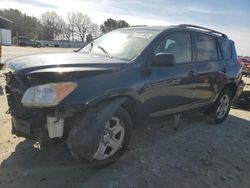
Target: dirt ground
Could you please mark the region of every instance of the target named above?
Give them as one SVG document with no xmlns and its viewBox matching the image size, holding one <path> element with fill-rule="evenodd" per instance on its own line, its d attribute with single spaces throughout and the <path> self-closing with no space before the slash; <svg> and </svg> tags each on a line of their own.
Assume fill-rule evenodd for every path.
<svg viewBox="0 0 250 188">
<path fill-rule="evenodd" d="M 44 150 L 40 151 L 32 147 L 32 142 L 11 135 L 11 123 L 10 116 L 5 114 L 7 107 L 5 94 L 3 90 L 5 83 L 3 74 L 0 71 L 0 182 L 0 187 L 23 187 L 27 188 L 36 187 L 58 187 L 62 188 L 75 187 L 100 187 L 105 188 L 126 187 L 141 187 L 194 188 L 213 187 L 236 188 L 245 188 L 250 187 L 250 115 L 249 111 L 250 101 L 250 85 L 247 85 L 243 94 L 243 98 L 237 102 L 237 107 L 232 108 L 229 116 L 224 123 L 217 125 L 212 125 L 204 122 L 204 117 L 200 114 L 191 114 L 182 118 L 179 124 L 176 127 L 173 120 L 168 120 L 155 123 L 146 123 L 134 130 L 132 140 L 129 149 L 119 161 L 112 165 L 103 169 L 89 169 L 85 165 L 75 161 L 65 149 L 63 144 L 55 145 Z M 3 59 L 27 54 L 51 52 L 71 52 L 73 49 L 47 48 L 40 49 L 25 47 L 3 47 Z M 244 78 L 245 83 L 250 84 L 250 78 Z"/>
</svg>

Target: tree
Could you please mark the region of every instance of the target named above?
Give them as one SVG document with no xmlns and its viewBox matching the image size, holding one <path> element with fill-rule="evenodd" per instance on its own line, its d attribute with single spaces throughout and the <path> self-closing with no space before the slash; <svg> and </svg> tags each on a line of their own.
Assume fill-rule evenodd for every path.
<svg viewBox="0 0 250 188">
<path fill-rule="evenodd" d="M 91 25 L 91 20 L 88 16 L 88 15 L 80 13 L 79 11 L 77 14 L 76 12 L 76 21 L 75 32 L 81 40 L 83 43 L 85 39 L 85 37 Z"/>
<path fill-rule="evenodd" d="M 123 20 L 119 20 L 117 23 L 118 28 L 123 28 L 131 26 L 127 23 L 127 22 Z"/>
<path fill-rule="evenodd" d="M 26 36 L 28 37 L 38 39 L 36 38 L 41 38 L 42 33 L 41 26 L 42 28 L 41 24 L 37 18 L 32 16 L 29 16 L 16 9 L 1 9 L 0 11 L 0 15 L 14 22 L 11 25 L 10 23 L 12 34 L 12 36 L 16 36 L 17 33 L 20 36 Z"/>
<path fill-rule="evenodd" d="M 14 23 L 10 24 L 12 32 L 12 36 L 16 36 L 17 33 L 20 36 L 24 36 L 35 39 L 51 40 L 58 39 L 74 40 L 75 38 L 79 39 L 84 42 L 89 34 L 88 40 L 90 39 L 90 35 L 94 38 L 98 37 L 100 34 L 99 26 L 96 24 L 91 22 L 90 18 L 85 14 L 79 13 L 81 12 L 76 13 L 72 12 L 68 13 L 66 21 L 56 14 L 56 12 L 46 12 L 41 15 L 40 19 L 32 16 L 29 16 L 16 9 L 0 9 L 0 15 L 9 19 Z"/>
<path fill-rule="evenodd" d="M 69 12 L 67 15 L 67 23 L 68 21 L 66 32 L 67 32 L 69 36 L 69 40 L 70 39 L 74 41 L 75 28 L 77 24 L 76 21 L 76 13 L 72 12 Z"/>
<path fill-rule="evenodd" d="M 91 33 L 89 33 L 86 37 L 86 42 L 89 43 L 93 41 L 93 37 Z"/>
<path fill-rule="evenodd" d="M 40 19 L 43 26 L 43 38 L 46 40 L 53 40 L 57 38 L 62 34 L 63 34 L 63 28 L 64 28 L 66 24 L 64 20 L 53 11 L 49 12 L 46 12 L 41 15 L 41 19 Z"/>
<path fill-rule="evenodd" d="M 90 33 L 93 40 L 93 36 L 97 37 L 98 27 L 98 25 L 91 22 L 91 20 L 88 15 L 84 14 L 80 12 L 74 13 L 75 12 L 71 12 L 67 14 L 68 27 L 68 31 L 70 31 L 71 38 L 73 41 L 75 37 L 79 38 L 83 43 L 88 36 Z"/>
<path fill-rule="evenodd" d="M 24 36 L 25 36 L 35 39 L 41 39 L 43 34 L 42 33 L 42 26 L 40 22 L 36 17 L 32 17 L 30 16 L 24 15 L 24 23 L 25 29 Z"/>
<path fill-rule="evenodd" d="M 71 39 L 71 31 L 69 25 L 70 24 L 65 24 L 62 29 L 62 33 L 63 39 L 67 40 L 68 41 L 72 40 Z"/>
<path fill-rule="evenodd" d="M 99 26 L 97 24 L 93 23 L 92 23 L 89 29 L 89 33 L 91 34 L 94 39 L 98 37 L 99 35 L 100 37 L 101 32 Z"/>
<path fill-rule="evenodd" d="M 118 21 L 114 19 L 110 18 L 109 18 L 105 21 L 104 22 L 100 27 L 102 32 L 102 33 L 106 33 L 119 28 L 129 27 L 129 25 L 126 21 L 122 20 L 118 20 Z"/>
</svg>

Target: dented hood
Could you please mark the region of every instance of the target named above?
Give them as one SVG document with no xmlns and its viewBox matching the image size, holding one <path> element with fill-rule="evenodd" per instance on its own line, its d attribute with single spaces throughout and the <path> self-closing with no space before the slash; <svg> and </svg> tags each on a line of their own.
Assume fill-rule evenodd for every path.
<svg viewBox="0 0 250 188">
<path fill-rule="evenodd" d="M 59 53 L 55 54 L 47 54 L 31 55 L 17 58 L 8 60 L 6 64 L 9 68 L 13 70 L 18 74 L 27 74 L 47 72 L 63 72 L 86 71 L 101 71 L 116 70 L 120 69 L 128 63 L 128 61 L 118 59 L 114 59 L 86 54 L 80 53 Z"/>
</svg>

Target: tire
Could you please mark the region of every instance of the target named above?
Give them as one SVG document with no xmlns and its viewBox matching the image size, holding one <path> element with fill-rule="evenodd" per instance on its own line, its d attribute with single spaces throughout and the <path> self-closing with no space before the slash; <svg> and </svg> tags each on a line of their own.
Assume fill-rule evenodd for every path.
<svg viewBox="0 0 250 188">
<path fill-rule="evenodd" d="M 40 48 L 41 46 L 41 44 L 39 42 L 36 46 L 38 47 L 36 48 Z"/>
<path fill-rule="evenodd" d="M 103 135 L 100 140 L 99 143 L 98 148 L 97 146 L 96 151 L 92 157 L 93 159 L 90 161 L 85 160 L 75 156 L 80 156 L 75 153 L 71 151 L 72 156 L 78 160 L 85 162 L 88 167 L 97 168 L 104 167 L 113 163 L 119 159 L 126 150 L 129 144 L 132 132 L 132 121 L 128 112 L 124 109 L 120 107 L 118 110 L 112 117 L 108 122 L 105 122 L 105 130 L 103 133 Z M 117 149 L 113 149 L 108 145 L 112 142 L 108 143 L 110 138 L 112 137 L 107 136 L 107 132 L 105 133 L 107 130 L 107 126 L 111 124 L 110 122 L 116 122 L 114 126 L 115 128 L 116 123 L 120 121 L 121 123 L 121 131 L 114 134 L 113 139 L 116 135 L 117 138 L 123 138 L 122 139 L 119 147 L 114 147 Z M 105 146 L 104 142 L 107 142 L 107 147 L 104 153 L 109 150 L 110 154 L 110 157 L 108 153 L 107 156 L 103 155 L 101 155 L 102 151 L 102 146 Z M 122 135 L 122 131 L 123 129 L 123 133 Z M 120 140 L 118 139 L 115 141 Z"/>
<path fill-rule="evenodd" d="M 232 100 L 232 94 L 231 90 L 227 89 L 224 89 L 211 107 L 207 110 L 205 114 L 206 116 L 207 121 L 210 123 L 217 124 L 221 123 L 225 120 L 229 113 Z"/>
</svg>

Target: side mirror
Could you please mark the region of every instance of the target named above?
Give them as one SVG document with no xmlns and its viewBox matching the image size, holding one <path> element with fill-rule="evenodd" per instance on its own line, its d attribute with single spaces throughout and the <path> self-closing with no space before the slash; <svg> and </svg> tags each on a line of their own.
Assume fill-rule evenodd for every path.
<svg viewBox="0 0 250 188">
<path fill-rule="evenodd" d="M 156 66 L 173 66 L 175 63 L 175 58 L 173 54 L 167 53 L 157 53 L 153 58 L 153 65 Z"/>
</svg>

